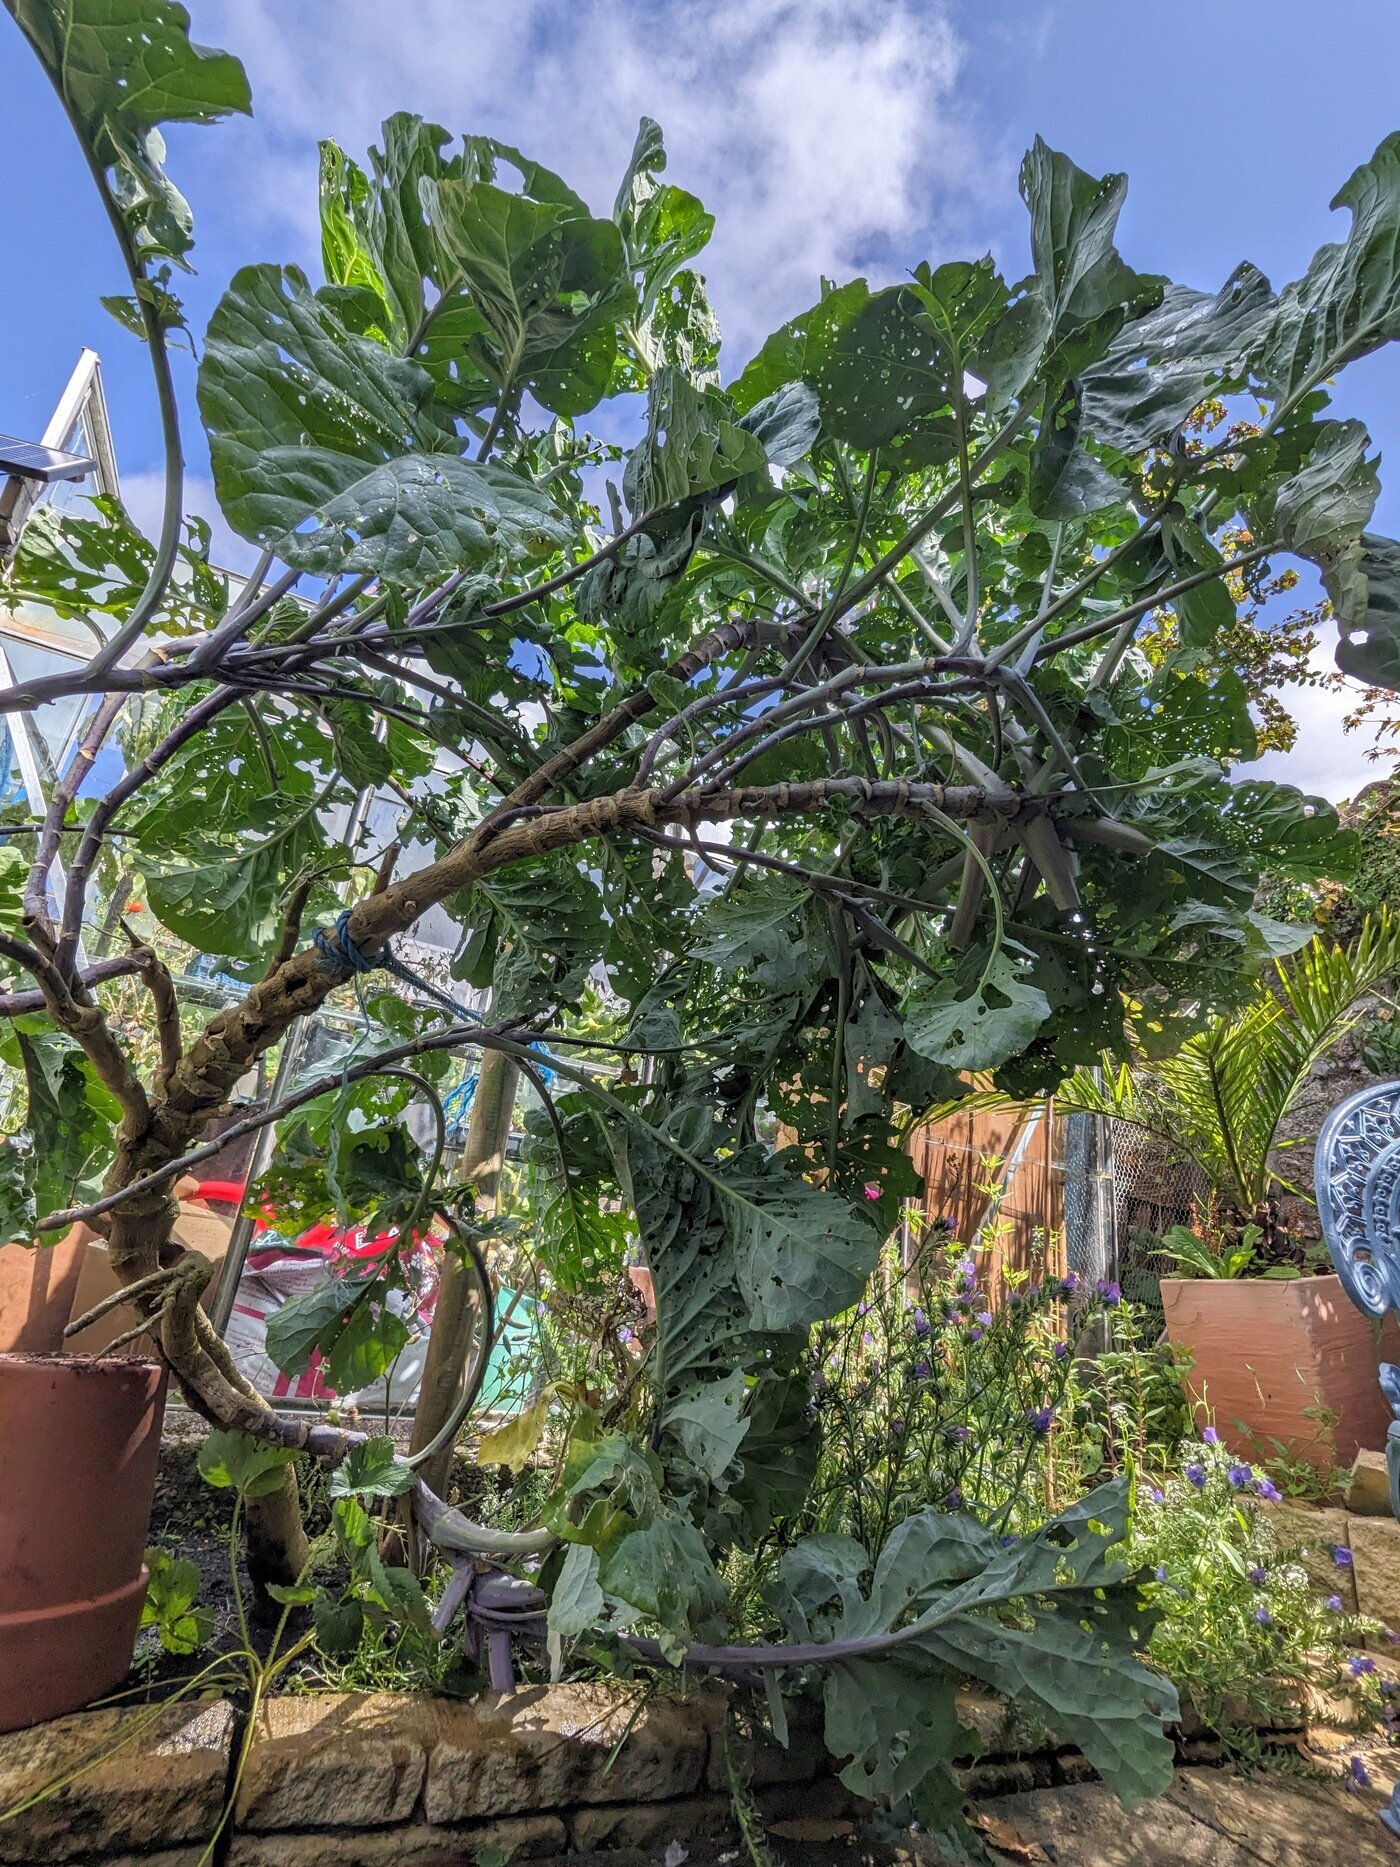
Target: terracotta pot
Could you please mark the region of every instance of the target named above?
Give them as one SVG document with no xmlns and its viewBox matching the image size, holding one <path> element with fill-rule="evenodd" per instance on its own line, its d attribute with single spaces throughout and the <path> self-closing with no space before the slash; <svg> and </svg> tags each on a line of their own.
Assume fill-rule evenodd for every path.
<svg viewBox="0 0 1400 1867">
<path fill-rule="evenodd" d="M 148 1578 L 142 1558 L 152 1509 L 167 1371 L 153 1362 L 0 1354 L 0 1733 L 64 1715 L 117 1687 L 129 1669 Z"/>
<path fill-rule="evenodd" d="M 22 1352 L 36 1354 L 57 1353 L 61 1349 L 88 1241 L 95 1235 L 79 1223 L 54 1245 L 38 1247 L 13 1242 L 0 1248 L 0 1353 Z"/>
<path fill-rule="evenodd" d="M 1378 1384 L 1379 1360 L 1400 1360 L 1400 1330 L 1390 1318 L 1382 1331 L 1351 1303 L 1335 1274 L 1294 1279 L 1162 1279 L 1161 1286 L 1168 1339 L 1186 1349 L 1194 1360 L 1185 1383 L 1201 1424 L 1212 1421 L 1229 1449 L 1255 1461 L 1279 1455 L 1279 1441 L 1287 1456 L 1306 1459 L 1322 1474 L 1350 1466 L 1359 1448 L 1383 1451 L 1391 1415 Z"/>
</svg>

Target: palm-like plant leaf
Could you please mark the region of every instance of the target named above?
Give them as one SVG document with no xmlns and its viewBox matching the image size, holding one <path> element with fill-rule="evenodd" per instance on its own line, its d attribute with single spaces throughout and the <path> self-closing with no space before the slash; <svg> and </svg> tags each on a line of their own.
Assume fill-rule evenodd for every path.
<svg viewBox="0 0 1400 1867">
<path fill-rule="evenodd" d="M 1346 947 L 1314 939 L 1292 962 L 1278 964 L 1273 985 L 1237 1013 L 1211 1021 L 1168 1059 L 1075 1070 L 1054 1095 L 1060 1113 L 1087 1113 L 1127 1122 L 1159 1138 L 1168 1148 L 1200 1165 L 1216 1193 L 1249 1214 L 1283 1181 L 1271 1165 L 1280 1127 L 1317 1060 L 1355 1025 L 1359 1004 L 1389 975 L 1400 970 L 1400 923 L 1384 911 L 1366 920 L 1355 942 Z M 1006 1105 L 1009 1098 L 994 1093 L 976 1099 L 978 1106 Z"/>
</svg>

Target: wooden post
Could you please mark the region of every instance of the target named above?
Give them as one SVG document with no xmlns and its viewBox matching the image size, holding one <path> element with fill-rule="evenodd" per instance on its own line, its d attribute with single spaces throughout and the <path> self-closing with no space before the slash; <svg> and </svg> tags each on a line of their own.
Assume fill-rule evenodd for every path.
<svg viewBox="0 0 1400 1867">
<path fill-rule="evenodd" d="M 455 1258 L 445 1255 L 411 1441 L 414 1453 L 429 1443 L 447 1421 L 460 1396 L 475 1329 L 479 1326 L 473 1280 Z M 479 1213 L 495 1211 L 519 1076 L 518 1063 L 497 1050 L 482 1051 L 477 1087 L 471 1108 L 460 1175 L 475 1185 Z M 420 1475 L 431 1490 L 445 1497 L 453 1449 L 448 1443 L 420 1468 Z"/>
</svg>

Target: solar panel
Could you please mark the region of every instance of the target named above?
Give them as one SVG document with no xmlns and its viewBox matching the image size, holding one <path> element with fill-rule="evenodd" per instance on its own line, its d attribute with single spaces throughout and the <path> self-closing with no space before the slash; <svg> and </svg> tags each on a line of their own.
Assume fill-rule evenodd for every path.
<svg viewBox="0 0 1400 1867">
<path fill-rule="evenodd" d="M 96 471 L 96 462 L 89 458 L 64 452 L 55 448 L 0 435 L 0 472 L 48 484 L 58 481 L 81 480 Z"/>
</svg>

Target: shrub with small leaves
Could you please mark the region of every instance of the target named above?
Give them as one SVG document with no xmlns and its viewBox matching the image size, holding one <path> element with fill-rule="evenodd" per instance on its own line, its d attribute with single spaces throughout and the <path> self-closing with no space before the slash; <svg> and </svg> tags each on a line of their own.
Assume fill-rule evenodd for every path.
<svg viewBox="0 0 1400 1867">
<path fill-rule="evenodd" d="M 1259 1506 L 1279 1493 L 1262 1471 L 1231 1454 L 1209 1427 L 1204 1438 L 1183 1441 L 1171 1476 L 1137 1486 L 1130 1538 L 1131 1554 L 1154 1575 L 1148 1590 L 1159 1619 L 1151 1638 L 1149 1653 L 1211 1724 L 1226 1728 L 1255 1716 L 1287 1713 L 1308 1684 L 1325 1686 L 1329 1693 L 1351 1700 L 1357 1712 L 1380 1718 L 1385 1700 L 1374 1660 L 1358 1652 L 1359 1644 L 1380 1634 L 1379 1622 L 1348 1611 L 1340 1594 L 1324 1597 L 1277 1539 L 1272 1520 Z"/>
</svg>

